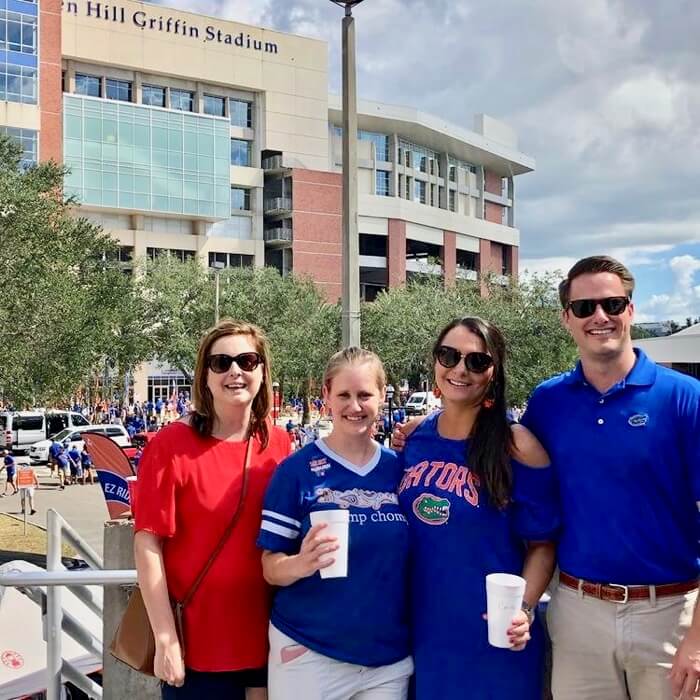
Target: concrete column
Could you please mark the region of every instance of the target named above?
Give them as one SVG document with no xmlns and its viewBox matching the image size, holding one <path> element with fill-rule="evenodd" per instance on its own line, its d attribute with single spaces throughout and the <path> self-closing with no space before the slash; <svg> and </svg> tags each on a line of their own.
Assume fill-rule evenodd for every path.
<svg viewBox="0 0 700 700">
<path fill-rule="evenodd" d="M 387 271 L 388 285 L 390 288 L 403 285 L 406 281 L 406 221 L 394 219 L 388 219 L 388 226 L 387 257 Z"/>
<path fill-rule="evenodd" d="M 510 274 L 515 281 L 517 279 L 519 271 L 519 248 L 516 246 L 509 246 L 509 252 Z"/>
<path fill-rule="evenodd" d="M 123 700 L 130 698 L 141 700 L 157 700 L 161 697 L 159 680 L 140 674 L 113 658 L 109 652 L 109 647 L 128 602 L 129 592 L 124 586 L 107 586 L 104 588 L 103 625 L 104 654 L 103 659 L 103 700 Z M 105 522 L 104 531 L 104 569 L 135 569 L 133 551 L 133 520 L 113 520 Z"/>
<path fill-rule="evenodd" d="M 454 284 L 456 277 L 456 233 L 449 231 L 443 231 L 442 263 L 444 284 L 447 287 Z"/>
<path fill-rule="evenodd" d="M 486 279 L 489 274 L 494 272 L 492 267 L 491 252 L 491 241 L 484 239 L 480 239 L 479 244 L 478 277 L 482 296 L 486 296 L 487 292 Z"/>
<path fill-rule="evenodd" d="M 203 88 L 201 83 L 197 82 L 196 85 L 196 89 L 194 94 L 194 98 L 193 111 L 196 113 L 203 113 Z"/>
<path fill-rule="evenodd" d="M 390 192 L 391 196 L 398 197 L 398 134 L 391 134 L 389 137 L 389 156 L 393 166 L 390 177 Z"/>
<path fill-rule="evenodd" d="M 478 194 L 477 208 L 475 214 L 476 218 L 485 219 L 485 199 L 484 195 L 485 185 L 485 172 L 483 166 L 478 166 L 476 175 Z"/>
<path fill-rule="evenodd" d="M 343 105 L 343 177 L 342 210 L 342 339 L 344 347 L 360 345 L 360 304 L 358 206 L 357 199 L 357 111 L 354 20 L 348 6 L 342 23 Z"/>
<path fill-rule="evenodd" d="M 439 196 L 438 204 L 441 209 L 448 209 L 448 196 L 449 174 L 449 161 L 447 153 L 440 153 L 440 172 L 443 183 L 442 190 L 442 196 Z"/>
<path fill-rule="evenodd" d="M 134 76 L 132 87 L 132 102 L 140 104 L 142 103 L 142 77 L 140 73 L 136 72 Z"/>
<path fill-rule="evenodd" d="M 515 227 L 515 206 L 514 179 L 511 175 L 508 179 L 508 194 L 511 201 L 511 205 L 508 211 L 507 225 L 510 227 Z"/>
</svg>

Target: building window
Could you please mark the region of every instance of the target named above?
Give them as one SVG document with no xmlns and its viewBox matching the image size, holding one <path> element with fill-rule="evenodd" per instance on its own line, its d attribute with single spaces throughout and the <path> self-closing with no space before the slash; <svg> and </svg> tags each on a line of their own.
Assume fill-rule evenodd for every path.
<svg viewBox="0 0 700 700">
<path fill-rule="evenodd" d="M 105 93 L 107 99 L 122 101 L 127 102 L 131 102 L 132 98 L 132 82 L 107 78 L 106 81 L 106 86 Z"/>
<path fill-rule="evenodd" d="M 477 254 L 473 252 L 457 249 L 456 254 L 456 266 L 461 269 L 472 270 L 477 270 Z"/>
<path fill-rule="evenodd" d="M 11 51 L 27 54 L 36 55 L 37 51 L 36 39 L 37 17 L 27 14 L 19 13 L 0 10 L 0 50 Z"/>
<path fill-rule="evenodd" d="M 412 197 L 412 178 L 406 176 L 405 181 L 405 198 L 409 201 Z"/>
<path fill-rule="evenodd" d="M 507 275 L 511 273 L 510 264 L 509 246 L 503 245 L 501 247 L 501 271 L 503 275 Z"/>
<path fill-rule="evenodd" d="M 194 112 L 194 94 L 189 91 L 170 88 L 170 105 L 171 109 L 190 112 Z"/>
<path fill-rule="evenodd" d="M 390 173 L 386 171 L 378 170 L 376 172 L 376 183 L 375 194 L 381 196 L 390 196 Z"/>
<path fill-rule="evenodd" d="M 164 108 L 166 105 L 165 92 L 165 88 L 163 87 L 148 85 L 142 85 L 142 104 L 152 106 L 160 107 Z"/>
<path fill-rule="evenodd" d="M 449 168 L 449 181 L 452 182 L 456 182 L 456 166 L 454 165 L 450 165 Z"/>
<path fill-rule="evenodd" d="M 251 102 L 235 99 L 229 99 L 229 107 L 230 121 L 231 125 L 246 128 L 252 128 L 253 124 L 253 106 Z"/>
<path fill-rule="evenodd" d="M 101 77 L 75 73 L 75 93 L 77 94 L 94 97 L 101 97 L 102 93 L 101 88 Z"/>
<path fill-rule="evenodd" d="M 448 193 L 448 207 L 450 211 L 455 212 L 457 211 L 456 196 L 456 190 L 450 189 Z"/>
<path fill-rule="evenodd" d="M 439 206 L 437 195 L 438 190 L 437 185 L 431 183 L 430 190 L 430 205 L 434 207 Z"/>
<path fill-rule="evenodd" d="M 389 141 L 388 136 L 380 133 L 358 130 L 358 139 L 360 140 L 369 141 L 375 144 L 376 159 L 385 162 L 390 160 L 389 155 Z"/>
<path fill-rule="evenodd" d="M 159 258 L 164 257 L 172 258 L 183 262 L 194 259 L 195 255 L 195 251 L 191 250 L 158 248 L 152 247 L 147 247 L 147 251 L 146 255 L 149 260 L 154 261 Z"/>
<path fill-rule="evenodd" d="M 0 127 L 0 134 L 6 135 L 23 148 L 23 154 L 20 163 L 20 168 L 25 169 L 37 163 L 37 132 L 33 130 L 29 129 L 9 127 Z"/>
<path fill-rule="evenodd" d="M 254 257 L 255 256 L 235 253 L 227 253 L 209 252 L 209 267 L 213 267 L 213 263 L 223 263 L 225 267 L 252 267 L 254 263 Z"/>
<path fill-rule="evenodd" d="M 251 164 L 251 145 L 249 141 L 238 139 L 231 139 L 231 165 L 249 167 Z"/>
<path fill-rule="evenodd" d="M 232 214 L 237 211 L 250 211 L 250 190 L 246 188 L 235 187 L 231 186 L 231 208 Z"/>
<path fill-rule="evenodd" d="M 233 215 L 228 219 L 216 222 L 210 225 L 207 229 L 207 236 L 222 238 L 233 238 L 243 240 L 250 240 L 252 237 L 252 218 L 249 216 L 237 216 Z"/>
<path fill-rule="evenodd" d="M 203 110 L 205 114 L 220 117 L 225 117 L 225 99 L 221 97 L 209 95 L 204 95 L 203 102 Z"/>
<path fill-rule="evenodd" d="M 37 104 L 37 69 L 33 68 L 5 63 L 0 63 L 0 101 L 7 101 L 31 104 Z"/>
<path fill-rule="evenodd" d="M 424 204 L 427 202 L 426 195 L 426 182 L 416 179 L 414 183 L 414 201 Z"/>
</svg>

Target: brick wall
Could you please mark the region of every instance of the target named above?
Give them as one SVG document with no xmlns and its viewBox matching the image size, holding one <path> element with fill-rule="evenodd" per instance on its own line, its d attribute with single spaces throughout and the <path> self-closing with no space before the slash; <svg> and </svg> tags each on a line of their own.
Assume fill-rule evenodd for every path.
<svg viewBox="0 0 700 700">
<path fill-rule="evenodd" d="M 293 244 L 292 249 L 294 274 L 309 275 L 322 290 L 329 302 L 335 303 L 340 298 L 342 291 L 342 178 L 341 174 L 299 169 L 293 169 L 292 174 L 293 204 Z"/>
<path fill-rule="evenodd" d="M 453 284 L 456 277 L 456 233 L 444 230 L 443 235 L 442 262 L 444 282 L 445 286 Z"/>
<path fill-rule="evenodd" d="M 62 158 L 62 97 L 61 64 L 61 0 L 42 0 L 39 4 L 40 13 L 39 24 L 39 97 L 40 115 L 39 156 L 40 160 L 53 159 L 59 163 Z"/>
<path fill-rule="evenodd" d="M 404 220 L 392 219 L 388 219 L 388 228 L 387 261 L 388 284 L 390 288 L 403 285 L 406 281 L 406 223 Z"/>
</svg>

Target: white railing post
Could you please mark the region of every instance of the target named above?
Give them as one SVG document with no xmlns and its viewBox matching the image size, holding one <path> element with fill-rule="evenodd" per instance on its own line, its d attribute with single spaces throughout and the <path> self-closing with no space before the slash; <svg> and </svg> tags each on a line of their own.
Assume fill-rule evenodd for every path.
<svg viewBox="0 0 700 700">
<path fill-rule="evenodd" d="M 46 683 L 47 691 L 47 700 L 61 700 L 61 686 L 62 652 L 61 646 L 62 632 L 62 611 L 61 590 L 60 586 L 48 586 L 46 594 L 47 606 L 45 621 L 45 634 L 47 646 L 47 679 Z M 47 513 L 47 571 L 56 571 L 62 568 L 61 561 L 61 520 L 60 515 L 50 508 Z"/>
</svg>

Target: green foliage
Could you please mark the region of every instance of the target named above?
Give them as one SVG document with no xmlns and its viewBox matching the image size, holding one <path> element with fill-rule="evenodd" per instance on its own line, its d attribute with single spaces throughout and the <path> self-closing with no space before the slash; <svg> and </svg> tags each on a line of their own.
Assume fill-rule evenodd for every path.
<svg viewBox="0 0 700 700">
<path fill-rule="evenodd" d="M 507 366 L 510 402 L 521 404 L 540 381 L 571 366 L 576 356 L 575 347 L 559 321 L 560 312 L 552 278 L 546 277 L 533 277 L 517 285 L 503 287 L 491 281 L 487 282 L 488 294 L 482 297 L 475 283 L 460 281 L 445 290 L 440 278 L 425 278 L 410 282 L 406 286 L 385 291 L 371 304 L 362 305 L 363 344 L 377 352 L 384 361 L 390 378 L 395 383 L 405 377 L 416 387 L 421 378 L 432 379 L 431 348 L 440 330 L 454 318 L 470 315 L 480 316 L 491 321 L 501 329 L 508 343 L 509 361 Z"/>
<path fill-rule="evenodd" d="M 53 402 L 67 396 L 114 345 L 114 330 L 124 305 L 128 305 L 131 284 L 114 262 L 115 243 L 87 220 L 70 216 L 71 201 L 62 197 L 63 169 L 54 163 L 46 163 L 22 172 L 18 169 L 20 150 L 8 140 L 0 137 L 0 287 L 3 291 L 3 302 L 0 306 L 0 384 L 4 397 L 18 406 Z"/>
</svg>

